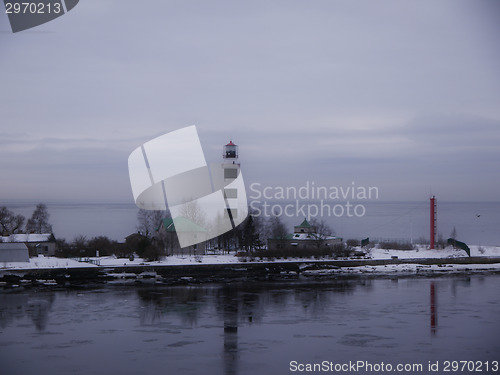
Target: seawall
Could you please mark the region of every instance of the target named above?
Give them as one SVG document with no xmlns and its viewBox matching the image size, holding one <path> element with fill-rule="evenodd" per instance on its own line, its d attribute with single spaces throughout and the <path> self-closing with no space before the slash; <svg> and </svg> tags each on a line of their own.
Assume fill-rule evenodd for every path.
<svg viewBox="0 0 500 375">
<path fill-rule="evenodd" d="M 158 265 L 120 266 L 108 267 L 104 266 L 90 267 L 34 269 L 6 269 L 0 270 L 0 283 L 5 287 L 32 286 L 82 286 L 100 284 L 165 284 L 169 285 L 204 282 L 224 282 L 241 279 L 251 280 L 299 277 L 305 271 L 317 270 L 338 269 L 337 277 L 342 276 L 342 270 L 354 267 L 414 264 L 426 266 L 435 265 L 477 265 L 500 264 L 500 257 L 466 257 L 460 258 L 393 259 L 307 260 L 263 262 L 245 262 L 229 264 L 208 264 L 172 265 L 164 264 Z M 462 272 L 469 272 L 466 267 Z"/>
</svg>

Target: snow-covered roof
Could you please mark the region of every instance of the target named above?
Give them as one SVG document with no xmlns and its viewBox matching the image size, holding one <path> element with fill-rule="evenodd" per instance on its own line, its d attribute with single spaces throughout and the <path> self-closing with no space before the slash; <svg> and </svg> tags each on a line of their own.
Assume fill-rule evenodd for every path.
<svg viewBox="0 0 500 375">
<path fill-rule="evenodd" d="M 309 234 L 310 233 L 293 233 L 289 239 L 298 240 L 319 240 L 317 239 L 326 240 L 330 240 L 337 239 L 337 237 L 335 236 L 325 236 L 317 237 L 317 235 L 313 233 Z"/>
<path fill-rule="evenodd" d="M 52 234 L 48 233 L 46 234 L 42 234 L 32 233 L 30 234 L 15 234 L 8 236 L 4 236 L 0 237 L 2 243 L 3 242 L 12 243 L 19 242 L 23 243 L 28 242 L 50 242 L 52 238 Z"/>
<path fill-rule="evenodd" d="M 313 233 L 290 233 L 292 234 L 287 234 L 283 239 L 282 237 L 283 240 L 314 241 L 319 240 L 326 241 L 338 239 L 342 239 L 340 237 L 334 236 L 318 236 L 317 234 Z M 278 238 L 274 237 L 269 239 L 276 240 L 280 240 L 280 238 Z"/>
</svg>

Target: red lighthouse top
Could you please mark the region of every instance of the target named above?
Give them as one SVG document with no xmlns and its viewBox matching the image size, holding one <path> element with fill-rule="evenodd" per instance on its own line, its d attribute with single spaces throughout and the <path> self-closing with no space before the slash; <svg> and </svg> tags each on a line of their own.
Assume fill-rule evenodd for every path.
<svg viewBox="0 0 500 375">
<path fill-rule="evenodd" d="M 238 146 L 231 141 L 233 140 L 230 140 L 230 142 L 224 146 L 223 158 L 226 159 L 234 159 L 238 158 Z"/>
</svg>

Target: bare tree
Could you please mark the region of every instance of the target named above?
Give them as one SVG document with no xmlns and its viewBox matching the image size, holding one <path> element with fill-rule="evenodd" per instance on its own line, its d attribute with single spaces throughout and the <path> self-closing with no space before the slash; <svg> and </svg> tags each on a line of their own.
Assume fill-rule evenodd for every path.
<svg viewBox="0 0 500 375">
<path fill-rule="evenodd" d="M 83 235 L 77 235 L 73 240 L 71 245 L 77 249 L 77 250 L 81 251 L 86 249 L 88 245 L 88 241 L 86 237 Z"/>
<path fill-rule="evenodd" d="M 141 234 L 150 239 L 153 237 L 156 231 L 159 227 L 161 223 L 161 220 L 165 217 L 166 213 L 165 211 L 160 211 L 140 209 L 137 214 L 138 224 L 137 229 Z"/>
<path fill-rule="evenodd" d="M 25 218 L 21 214 L 16 215 L 5 207 L 0 207 L 0 228 L 1 232 L 0 234 L 5 235 L 17 234 L 22 232 L 22 228 L 24 224 Z"/>
<path fill-rule="evenodd" d="M 52 227 L 49 222 L 50 215 L 47 208 L 45 204 L 41 203 L 36 206 L 31 218 L 27 220 L 26 227 L 26 232 L 31 233 L 52 233 Z"/>
<path fill-rule="evenodd" d="M 282 220 L 280 216 L 276 215 L 272 215 L 269 219 L 269 224 L 268 222 L 271 237 L 278 240 L 283 240 L 286 238 L 287 232 L 286 227 Z"/>
<path fill-rule="evenodd" d="M 205 213 L 197 202 L 198 201 L 192 200 L 194 201 L 185 202 L 182 206 L 180 213 L 180 215 L 203 228 L 206 228 L 207 226 Z"/>
<path fill-rule="evenodd" d="M 313 233 L 311 233 L 317 247 L 320 249 L 328 238 L 334 235 L 334 232 L 325 221 L 324 219 L 318 220 L 313 217 L 310 221 L 311 226 L 314 227 Z"/>
</svg>

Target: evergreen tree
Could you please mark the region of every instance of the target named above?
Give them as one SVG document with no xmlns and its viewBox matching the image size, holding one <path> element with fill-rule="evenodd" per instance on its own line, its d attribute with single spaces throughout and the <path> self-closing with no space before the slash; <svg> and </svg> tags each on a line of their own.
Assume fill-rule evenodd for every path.
<svg viewBox="0 0 500 375">
<path fill-rule="evenodd" d="M 287 229 L 280 216 L 274 214 L 269 217 L 267 225 L 269 229 L 269 234 L 268 238 L 272 238 L 274 240 L 278 240 L 278 247 L 283 249 L 286 243 Z"/>
<path fill-rule="evenodd" d="M 249 215 L 246 219 L 244 224 L 243 231 L 243 236 L 242 244 L 245 250 L 252 250 L 254 249 L 254 245 L 256 230 L 254 223 L 253 215 Z"/>
</svg>

